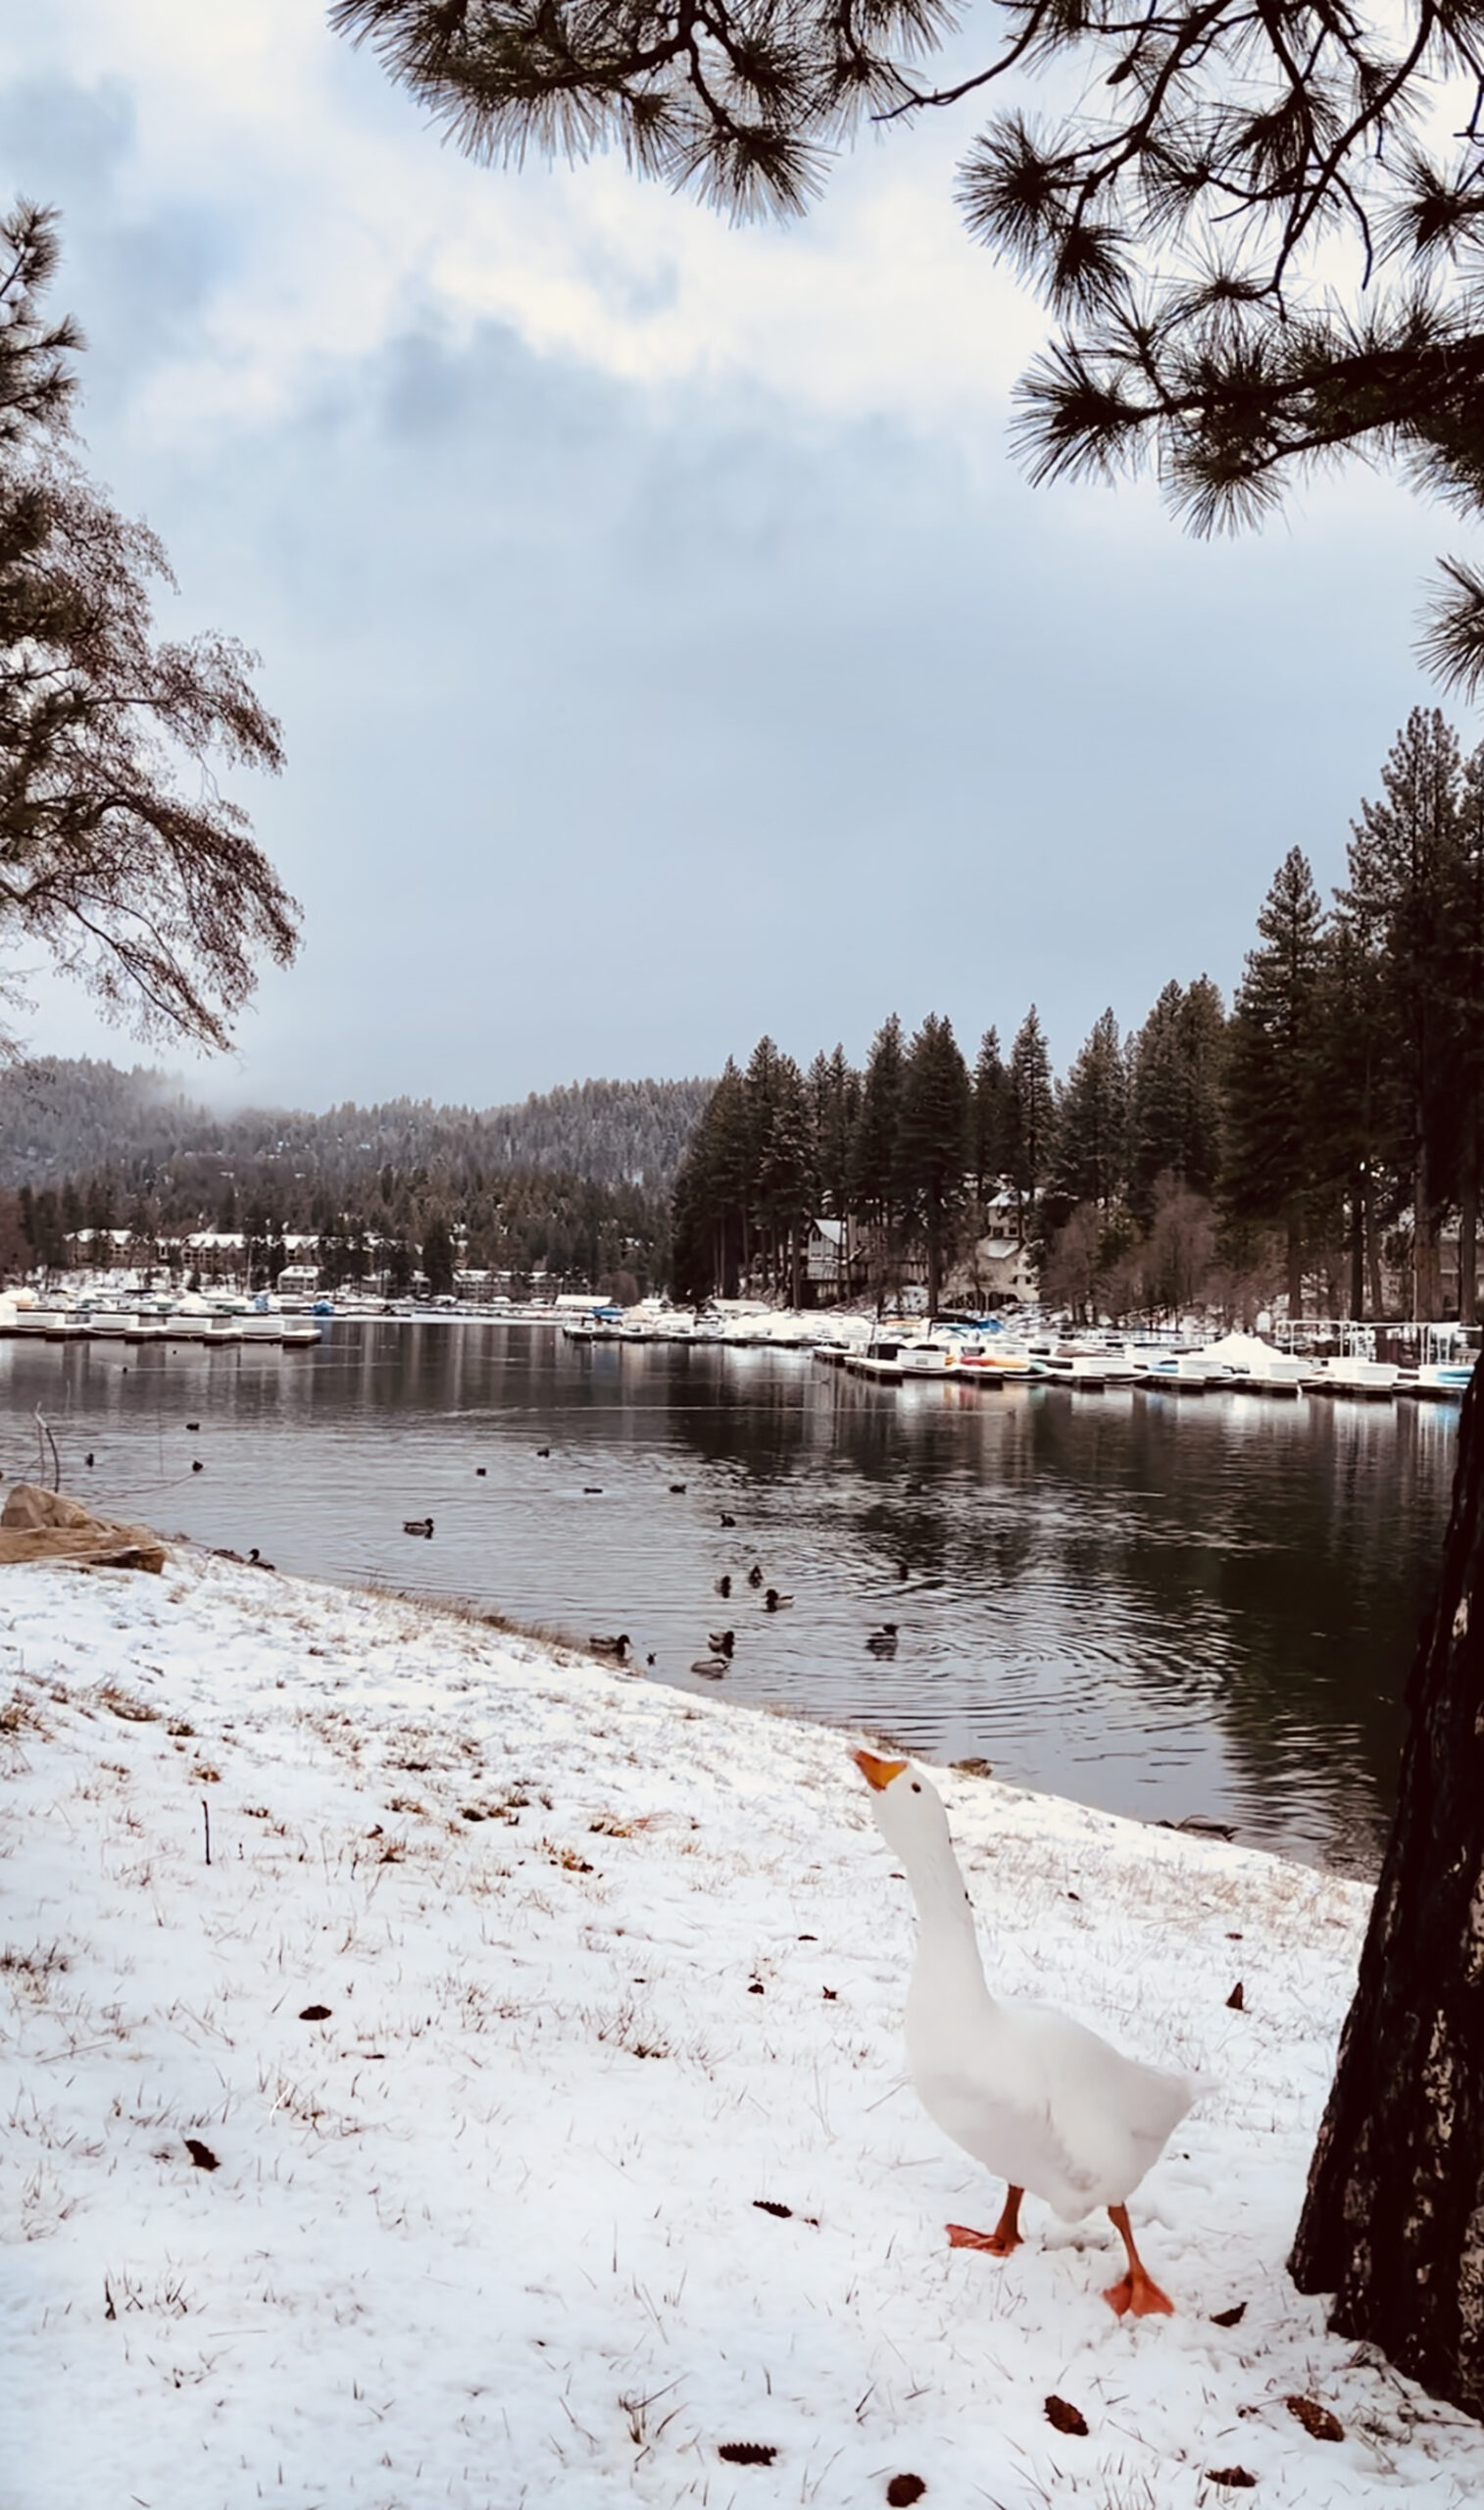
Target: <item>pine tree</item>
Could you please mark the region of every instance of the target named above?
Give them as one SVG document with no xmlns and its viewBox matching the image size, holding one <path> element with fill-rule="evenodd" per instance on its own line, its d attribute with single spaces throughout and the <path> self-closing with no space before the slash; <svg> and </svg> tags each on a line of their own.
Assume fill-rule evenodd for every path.
<svg viewBox="0 0 1484 2510">
<path fill-rule="evenodd" d="M 671 1210 L 671 1283 L 676 1296 L 702 1304 L 710 1295 L 735 1296 L 745 1256 L 750 1203 L 754 1188 L 751 1124 L 746 1083 L 731 1058 L 697 1124 L 675 1179 Z"/>
<path fill-rule="evenodd" d="M 774 1290 L 782 1290 L 786 1277 L 789 1303 L 797 1308 L 802 1302 L 802 1265 L 809 1215 L 816 1188 L 815 1147 L 808 1094 L 803 1076 L 792 1057 L 774 1052 L 767 1100 L 767 1113 L 758 1146 L 758 1185 L 760 1209 L 769 1233 Z"/>
<path fill-rule="evenodd" d="M 937 1316 L 943 1270 L 965 1200 L 965 1178 L 971 1147 L 972 1091 L 967 1071 L 948 1021 L 929 1014 L 910 1044 L 904 1068 L 897 1165 L 906 1223 L 926 1248 L 929 1316 Z"/>
<path fill-rule="evenodd" d="M 893 1013 L 882 1025 L 872 1043 L 863 1082 L 860 1116 L 853 1140 L 850 1188 L 852 1209 L 867 1230 L 871 1250 L 871 1268 L 879 1299 L 896 1266 L 899 1218 L 898 1158 L 904 1053 L 900 1019 Z"/>
<path fill-rule="evenodd" d="M 1007 1166 L 1008 1074 L 1000 1050 L 997 1029 L 990 1027 L 981 1039 L 973 1077 L 973 1158 L 976 1197 L 981 1210 L 1004 1174 Z"/>
<path fill-rule="evenodd" d="M 1382 768 L 1383 800 L 1363 803 L 1349 847 L 1349 887 L 1343 904 L 1381 956 L 1390 1049 L 1406 1103 L 1405 1160 L 1411 1179 L 1414 1315 L 1436 1318 L 1442 1305 L 1438 1227 L 1446 1194 L 1453 1063 L 1448 982 L 1449 920 L 1457 875 L 1461 778 L 1458 740 L 1438 710 L 1413 709 Z"/>
<path fill-rule="evenodd" d="M 280 767 L 279 728 L 258 700 L 249 676 L 255 659 L 230 640 L 203 634 L 187 644 L 154 642 L 150 585 L 173 582 L 165 550 L 149 529 L 117 514 L 83 474 L 67 441 L 79 334 L 66 322 L 47 326 L 41 307 L 58 256 L 54 214 L 23 203 L 0 223 L 0 916 L 7 938 L 40 946 L 135 1026 L 220 1047 L 253 987 L 259 954 L 285 966 L 295 953 L 298 911 L 250 836 L 246 813 L 219 789 L 218 766 Z"/>
<path fill-rule="evenodd" d="M 1305 854 L 1295 846 L 1276 873 L 1258 920 L 1259 946 L 1249 953 L 1233 1012 L 1227 1071 L 1228 1206 L 1234 1217 L 1256 1221 L 1282 1230 L 1286 1246 L 1289 1317 L 1301 1315 L 1308 1226 L 1321 1155 L 1318 1082 L 1325 1036 L 1324 914 Z"/>
<path fill-rule="evenodd" d="M 429 1295 L 435 1297 L 448 1295 L 452 1291 L 454 1268 L 454 1243 L 447 1220 L 440 1214 L 435 1214 L 425 1225 L 422 1235 L 420 1268 L 425 1277 Z"/>
<path fill-rule="evenodd" d="M 1128 1110 L 1128 1070 L 1113 1011 L 1110 1008 L 1101 1015 L 1072 1064 L 1060 1097 L 1055 1177 L 1058 1190 L 1074 1204 L 1092 1203 L 1105 1217 L 1122 1194 L 1126 1169 Z"/>
<path fill-rule="evenodd" d="M 1129 1202 L 1138 1219 L 1147 1227 L 1152 1219 L 1158 1183 L 1163 1176 L 1205 1197 L 1214 1188 L 1221 1167 L 1222 1071 L 1225 1022 L 1219 992 L 1204 976 L 1185 988 L 1172 979 L 1162 990 L 1132 1045 L 1129 1132 Z"/>
<path fill-rule="evenodd" d="M 1457 1129 L 1455 1163 L 1459 1219 L 1459 1316 L 1461 1324 L 1475 1323 L 1478 1314 L 1477 1274 L 1479 1196 L 1484 1158 L 1484 748 L 1482 744 L 1465 763 L 1459 797 L 1446 931 L 1445 968 L 1454 1065 Z"/>
<path fill-rule="evenodd" d="M 1393 1828 L 1373 1900 L 1354 2000 L 1341 2038 L 1336 2075 L 1318 2135 L 1290 2267 L 1301 2292 L 1332 2294 L 1328 2325 L 1349 2339 L 1379 2346 L 1400 2369 L 1477 2418 L 1484 2417 L 1484 1974 L 1481 1964 L 1481 1878 L 1484 1874 L 1484 1380 L 1477 1371 L 1462 1407 L 1453 1503 L 1437 1600 L 1424 1619 L 1407 1687 L 1409 1719 Z"/>
<path fill-rule="evenodd" d="M 1037 1201 L 1055 1154 L 1056 1100 L 1047 1041 L 1033 1003 L 1015 1036 L 1009 1067 L 1006 1097 L 1006 1165 L 1016 1196 L 1017 1231 L 1022 1243 L 1034 1230 Z"/>
<path fill-rule="evenodd" d="M 1377 949 L 1355 918 L 1337 907 L 1322 928 L 1318 1031 L 1311 1134 L 1315 1180 L 1343 1202 L 1349 1246 L 1348 1307 L 1355 1318 L 1383 1314 L 1380 1240 L 1383 1208 L 1395 1209 L 1397 1142 L 1399 1138 L 1398 1096 L 1387 1041 L 1384 972 Z"/>
<path fill-rule="evenodd" d="M 809 1082 L 821 1207 L 834 1219 L 844 1219 L 849 1207 L 852 1146 L 861 1105 L 861 1079 L 848 1062 L 841 1043 L 828 1056 L 821 1050 L 810 1068 Z"/>
</svg>

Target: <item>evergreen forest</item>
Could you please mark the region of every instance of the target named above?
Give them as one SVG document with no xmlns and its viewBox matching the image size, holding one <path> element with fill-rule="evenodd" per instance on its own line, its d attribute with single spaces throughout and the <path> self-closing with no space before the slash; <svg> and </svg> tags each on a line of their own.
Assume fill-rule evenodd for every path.
<svg viewBox="0 0 1484 2510">
<path fill-rule="evenodd" d="M 945 1292 L 979 1304 L 1033 1268 L 1046 1299 L 1085 1320 L 1169 1313 L 1199 1300 L 1239 1318 L 1284 1298 L 1289 1314 L 1475 1318 L 1484 1063 L 1484 745 L 1467 757 L 1440 712 L 1416 709 L 1400 733 L 1351 829 L 1345 884 L 1324 904 L 1302 848 L 1291 847 L 1274 874 L 1230 1011 L 1208 977 L 1168 983 L 1132 1034 L 1105 1010 L 1059 1080 L 1034 1004 L 1008 1042 L 988 1027 L 969 1065 L 947 1020 L 933 1014 L 909 1037 L 895 1014 L 880 1026 L 862 1071 L 836 1046 L 803 1067 L 764 1037 L 743 1070 L 729 1062 L 704 1112 L 674 1184 L 673 1287 L 686 1298 L 749 1288 L 807 1296 L 811 1225 L 830 1223 L 843 1282 L 882 1300 L 918 1281 L 934 1313 Z"/>
<path fill-rule="evenodd" d="M 510 1275 L 516 1286 L 542 1273 L 552 1286 L 595 1286 L 631 1298 L 663 1285 L 668 1271 L 669 1187 L 688 1136 L 711 1091 L 708 1081 L 586 1081 L 485 1111 L 402 1100 L 366 1108 L 347 1103 L 321 1115 L 266 1109 L 223 1116 L 193 1102 L 162 1074 L 93 1061 L 41 1059 L 0 1073 L 0 1262 L 12 1271 L 65 1267 L 81 1231 L 100 1262 L 114 1257 L 103 1231 L 127 1230 L 131 1261 L 149 1263 L 183 1236 L 201 1230 L 243 1233 L 251 1277 L 267 1280 L 282 1268 L 286 1235 L 313 1235 L 328 1287 L 377 1275 L 396 1292 L 421 1268 L 435 1292 L 450 1289 L 456 1265 Z"/>
</svg>

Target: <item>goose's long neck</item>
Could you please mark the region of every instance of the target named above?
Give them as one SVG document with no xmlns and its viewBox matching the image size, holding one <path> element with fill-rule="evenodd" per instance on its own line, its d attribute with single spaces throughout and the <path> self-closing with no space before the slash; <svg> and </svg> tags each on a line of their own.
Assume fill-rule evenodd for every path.
<svg viewBox="0 0 1484 2510">
<path fill-rule="evenodd" d="M 918 1914 L 919 1933 L 915 1982 L 930 1975 L 940 1990 L 947 1984 L 960 1993 L 985 1999 L 988 1995 L 974 1921 L 964 1879 L 950 1843 L 946 1840 L 929 1843 L 907 1858 L 907 1874 Z"/>
</svg>

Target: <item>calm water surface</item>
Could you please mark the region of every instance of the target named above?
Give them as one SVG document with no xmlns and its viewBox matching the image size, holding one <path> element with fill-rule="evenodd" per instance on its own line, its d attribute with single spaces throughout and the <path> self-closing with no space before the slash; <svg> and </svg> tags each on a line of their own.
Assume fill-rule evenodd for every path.
<svg viewBox="0 0 1484 2510">
<path fill-rule="evenodd" d="M 1072 1393 L 1064 1388 L 876 1387 L 789 1353 L 659 1346 L 570 1346 L 547 1327 L 336 1323 L 315 1353 L 0 1343 L 6 1476 L 36 1471 L 35 1404 L 57 1431 L 66 1486 L 205 1543 L 259 1548 L 283 1570 L 466 1598 L 577 1633 L 626 1630 L 661 1680 L 717 1694 L 687 1670 L 717 1629 L 737 1632 L 723 1694 L 883 1730 L 932 1758 L 986 1757 L 1002 1778 L 1147 1819 L 1216 1818 L 1252 1842 L 1355 1871 L 1374 1871 L 1390 1811 L 1410 1653 L 1436 1570 L 1457 1445 L 1457 1412 L 1446 1407 Z M 754 1560 L 794 1606 L 770 1617 L 744 1579 Z M 887 1618 L 901 1627 L 895 1661 L 872 1659 L 866 1634 Z M 431 1515 L 432 1541 L 405 1536 L 402 1521 Z"/>
</svg>

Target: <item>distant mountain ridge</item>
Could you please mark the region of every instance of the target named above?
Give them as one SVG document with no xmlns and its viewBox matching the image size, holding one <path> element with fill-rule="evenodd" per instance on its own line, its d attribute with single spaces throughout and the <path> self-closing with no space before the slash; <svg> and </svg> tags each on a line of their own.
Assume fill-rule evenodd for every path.
<svg viewBox="0 0 1484 2510">
<path fill-rule="evenodd" d="M 365 1108 L 350 1101 L 320 1114 L 265 1107 L 223 1116 L 186 1096 L 178 1079 L 137 1065 L 127 1072 L 92 1059 L 40 1058 L 0 1071 L 0 1187 L 41 1187 L 107 1173 L 133 1190 L 234 1172 L 240 1183 L 264 1175 L 313 1180 L 332 1194 L 382 1169 L 501 1173 L 554 1172 L 605 1186 L 641 1185 L 650 1193 L 668 1194 L 684 1148 L 715 1085 L 710 1079 L 585 1080 L 484 1110 L 402 1098 Z"/>
</svg>

